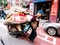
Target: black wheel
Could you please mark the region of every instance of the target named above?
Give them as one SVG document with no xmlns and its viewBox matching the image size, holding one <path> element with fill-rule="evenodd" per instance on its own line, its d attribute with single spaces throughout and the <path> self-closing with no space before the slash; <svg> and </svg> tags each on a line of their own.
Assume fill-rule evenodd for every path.
<svg viewBox="0 0 60 45">
<path fill-rule="evenodd" d="M 57 35 L 57 29 L 53 27 L 48 27 L 50 28 L 46 28 L 48 29 L 46 30 L 48 34 L 52 36 Z"/>
<path fill-rule="evenodd" d="M 8 26 L 8 31 L 10 32 L 14 32 L 19 30 L 14 26 L 10 25 L 8 25 Z"/>
<path fill-rule="evenodd" d="M 17 32 L 17 28 L 10 25 L 8 27 L 8 33 L 12 36 L 16 38 L 17 36 L 15 33 Z"/>
</svg>

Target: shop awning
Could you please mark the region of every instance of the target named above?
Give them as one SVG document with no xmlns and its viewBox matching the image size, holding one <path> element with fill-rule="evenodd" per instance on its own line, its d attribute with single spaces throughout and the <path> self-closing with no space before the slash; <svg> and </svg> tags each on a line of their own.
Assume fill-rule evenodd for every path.
<svg viewBox="0 0 60 45">
<path fill-rule="evenodd" d="M 36 2 L 42 2 L 51 1 L 53 0 L 33 0 L 34 4 Z"/>
</svg>

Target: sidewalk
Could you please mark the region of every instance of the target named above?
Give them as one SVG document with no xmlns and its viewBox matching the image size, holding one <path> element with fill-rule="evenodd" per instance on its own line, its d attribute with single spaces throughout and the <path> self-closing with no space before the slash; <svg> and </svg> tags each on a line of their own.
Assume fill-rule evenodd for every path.
<svg viewBox="0 0 60 45">
<path fill-rule="evenodd" d="M 5 20 L 4 19 L 0 19 L 0 22 L 1 24 L 5 22 Z"/>
<path fill-rule="evenodd" d="M 43 29 L 42 25 L 40 24 L 39 28 L 37 30 L 37 35 L 35 40 L 34 41 L 34 45 L 60 45 L 60 36 L 51 36 L 46 33 Z"/>
<path fill-rule="evenodd" d="M 30 43 L 26 40 L 25 39 L 21 39 L 21 38 L 14 38 L 14 37 L 12 37 L 11 35 L 9 35 L 7 28 L 3 23 L 4 21 L 3 19 L 0 19 L 0 35 L 3 40 L 4 41 L 5 45 L 34 45 Z M 2 43 L 0 42 L 0 43 Z M 1 45 L 1 44 L 0 45 Z"/>
</svg>

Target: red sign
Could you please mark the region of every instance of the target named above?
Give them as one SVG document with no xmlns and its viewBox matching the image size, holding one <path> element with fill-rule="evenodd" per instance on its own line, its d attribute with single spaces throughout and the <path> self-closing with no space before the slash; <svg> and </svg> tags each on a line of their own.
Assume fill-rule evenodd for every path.
<svg viewBox="0 0 60 45">
<path fill-rule="evenodd" d="M 54 0 L 52 4 L 50 16 L 50 21 L 52 22 L 56 22 L 58 11 L 58 0 L 54 1 L 56 0 Z"/>
</svg>

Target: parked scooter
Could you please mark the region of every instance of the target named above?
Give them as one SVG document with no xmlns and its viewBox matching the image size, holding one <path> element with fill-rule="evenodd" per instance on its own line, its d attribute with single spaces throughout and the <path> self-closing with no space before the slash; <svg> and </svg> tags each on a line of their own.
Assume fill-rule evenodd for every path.
<svg viewBox="0 0 60 45">
<path fill-rule="evenodd" d="M 21 35 L 22 35 L 22 36 L 27 34 L 30 40 L 32 41 L 34 39 L 31 39 L 36 37 L 36 30 L 38 26 L 38 21 L 34 18 L 37 18 L 31 15 L 25 15 L 25 13 L 22 14 L 20 11 L 19 14 L 15 12 L 17 14 L 12 15 L 12 13 L 11 13 L 7 16 L 5 20 L 6 20 L 5 23 L 7 26 L 9 34 L 14 36 L 17 37 Z M 29 35 L 26 33 L 30 30 L 31 30 L 31 34 Z M 32 35 L 35 35 L 33 38 Z M 16 17 L 15 18 L 15 16 L 16 16 Z M 21 17 L 20 18 L 20 16 L 21 16 Z"/>
</svg>

